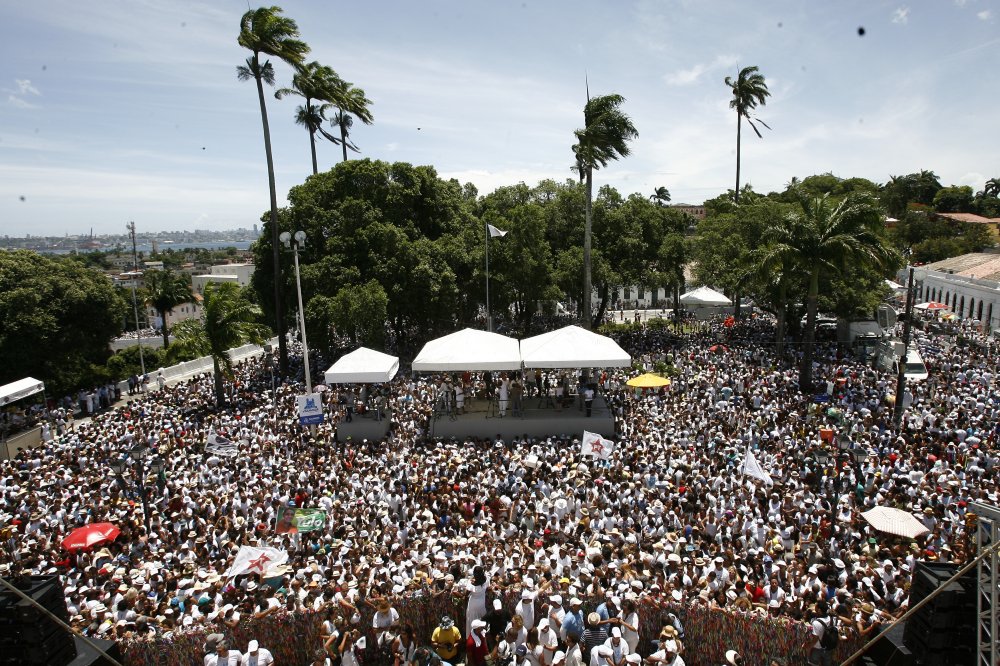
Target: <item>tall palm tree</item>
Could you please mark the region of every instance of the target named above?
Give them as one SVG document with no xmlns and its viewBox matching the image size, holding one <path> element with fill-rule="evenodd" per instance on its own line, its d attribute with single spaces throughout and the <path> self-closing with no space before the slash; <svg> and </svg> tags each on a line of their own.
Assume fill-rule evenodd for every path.
<svg viewBox="0 0 1000 666">
<path fill-rule="evenodd" d="M 664 206 L 671 201 L 671 196 L 669 191 L 665 186 L 655 187 L 654 193 L 649 196 L 649 200 L 660 206 Z"/>
<path fill-rule="evenodd" d="M 340 109 L 331 120 L 331 125 L 340 131 L 340 138 L 339 143 L 343 150 L 343 161 L 347 161 L 348 157 L 347 153 L 348 147 L 359 153 L 357 146 L 347 140 L 355 117 L 366 125 L 370 125 L 374 122 L 370 108 L 372 101 L 366 97 L 364 90 L 346 82 L 344 87 L 338 91 L 338 98 L 332 103 Z"/>
<path fill-rule="evenodd" d="M 274 290 L 276 321 L 276 332 L 279 343 L 280 370 L 283 375 L 288 373 L 288 360 L 280 263 L 275 179 L 268 120 L 263 85 L 274 85 L 274 71 L 269 59 L 262 60 L 261 56 L 273 56 L 297 68 L 301 66 L 309 48 L 299 37 L 298 28 L 294 20 L 283 16 L 281 7 L 273 6 L 250 10 L 241 17 L 238 44 L 252 52 L 246 63 L 236 68 L 240 81 L 255 80 L 257 89 L 262 122 L 269 184 L 271 241 L 273 250 Z"/>
<path fill-rule="evenodd" d="M 324 131 L 323 124 L 326 120 L 326 113 L 334 106 L 346 84 L 332 68 L 314 61 L 305 65 L 293 75 L 291 88 L 280 88 L 274 94 L 278 100 L 290 94 L 304 98 L 304 103 L 296 109 L 296 123 L 305 127 L 309 134 L 313 173 L 315 176 L 318 172 L 315 136 L 317 132 L 336 143 L 338 139 Z"/>
<path fill-rule="evenodd" d="M 175 327 L 176 345 L 197 356 L 212 356 L 217 405 L 224 405 L 225 399 L 223 380 L 232 377 L 233 364 L 228 352 L 232 349 L 247 344 L 263 344 L 267 337 L 267 327 L 260 323 L 261 310 L 247 299 L 241 287 L 232 282 L 210 283 L 205 287 L 202 318 L 184 320 Z"/>
<path fill-rule="evenodd" d="M 620 108 L 626 99 L 619 94 L 609 94 L 588 99 L 584 109 L 585 127 L 574 132 L 578 143 L 572 147 L 578 164 L 583 170 L 586 190 L 584 252 L 584 284 L 582 309 L 584 326 L 589 329 L 594 324 L 591 320 L 592 270 L 591 260 L 592 226 L 593 171 L 606 166 L 609 162 L 630 155 L 628 142 L 637 137 L 638 133 L 631 120 Z"/>
<path fill-rule="evenodd" d="M 740 70 L 735 80 L 727 76 L 724 83 L 731 88 L 733 96 L 729 107 L 736 110 L 738 119 L 736 180 L 735 195 L 735 202 L 739 204 L 740 184 L 741 138 L 742 121 L 744 117 L 760 139 L 762 135 L 749 115 L 757 106 L 766 104 L 766 98 L 770 96 L 764 77 L 754 65 Z M 763 126 L 770 129 L 763 121 L 756 119 Z"/>
<path fill-rule="evenodd" d="M 808 288 L 806 302 L 807 315 L 804 336 L 804 347 L 799 379 L 801 391 L 808 392 L 812 390 L 812 364 L 820 278 L 828 272 L 843 272 L 848 266 L 861 264 L 876 267 L 886 267 L 894 257 L 894 251 L 882 234 L 882 211 L 868 194 L 851 194 L 835 205 L 826 195 L 814 199 L 804 198 L 801 202 L 801 211 L 791 214 L 774 227 L 765 230 L 764 237 L 771 241 L 764 259 L 779 260 L 789 266 L 793 265 L 808 273 Z"/>
<path fill-rule="evenodd" d="M 157 310 L 162 322 L 162 332 L 165 350 L 169 345 L 169 337 L 167 315 L 177 306 L 194 301 L 191 284 L 186 276 L 168 271 L 153 270 L 146 273 L 143 278 L 146 295 L 146 301 Z"/>
<path fill-rule="evenodd" d="M 976 195 L 980 197 L 1000 197 L 1000 178 L 991 178 L 985 182 L 983 190 Z"/>
</svg>

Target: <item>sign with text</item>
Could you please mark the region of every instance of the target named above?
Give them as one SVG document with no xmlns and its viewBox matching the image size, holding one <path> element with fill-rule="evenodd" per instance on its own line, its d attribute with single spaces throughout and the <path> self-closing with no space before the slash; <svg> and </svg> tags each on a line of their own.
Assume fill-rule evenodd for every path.
<svg viewBox="0 0 1000 666">
<path fill-rule="evenodd" d="M 275 531 L 279 533 L 290 533 L 316 531 L 324 528 L 326 521 L 326 512 L 321 509 L 285 507 L 279 515 L 276 522 Z"/>
<path fill-rule="evenodd" d="M 322 401 L 320 394 L 316 393 L 297 395 L 296 400 L 300 425 L 315 425 L 323 423 L 324 418 Z"/>
</svg>

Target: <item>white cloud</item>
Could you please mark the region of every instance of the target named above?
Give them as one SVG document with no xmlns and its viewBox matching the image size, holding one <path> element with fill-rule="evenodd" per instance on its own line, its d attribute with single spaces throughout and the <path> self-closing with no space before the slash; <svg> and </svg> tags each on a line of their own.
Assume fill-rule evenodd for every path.
<svg viewBox="0 0 1000 666">
<path fill-rule="evenodd" d="M 28 80 L 14 79 L 20 95 L 31 94 L 37 96 L 41 95 L 40 91 Z"/>
<path fill-rule="evenodd" d="M 969 0 L 954 0 L 954 4 L 959 7 L 965 7 L 968 1 Z"/>
<path fill-rule="evenodd" d="M 977 13 L 977 18 L 983 21 L 989 21 L 993 16 L 992 10 L 987 9 Z"/>
<path fill-rule="evenodd" d="M 40 91 L 32 84 L 30 80 L 15 79 L 15 89 L 5 88 L 1 89 L 8 94 L 8 104 L 17 108 L 26 109 L 37 108 L 37 106 L 29 102 L 24 98 L 29 95 L 34 96 L 41 96 Z"/>
<path fill-rule="evenodd" d="M 907 24 L 909 18 L 910 8 L 906 6 L 899 7 L 893 12 L 892 23 L 897 24 Z"/>
<path fill-rule="evenodd" d="M 32 104 L 21 98 L 13 94 L 8 94 L 8 104 L 17 108 L 28 109 L 37 108 L 37 105 Z"/>
<path fill-rule="evenodd" d="M 723 54 L 716 57 L 713 61 L 706 63 L 697 63 L 689 68 L 679 70 L 665 74 L 663 78 L 668 85 L 680 86 L 693 84 L 703 75 L 708 72 L 737 65 L 738 57 L 733 55 Z"/>
</svg>

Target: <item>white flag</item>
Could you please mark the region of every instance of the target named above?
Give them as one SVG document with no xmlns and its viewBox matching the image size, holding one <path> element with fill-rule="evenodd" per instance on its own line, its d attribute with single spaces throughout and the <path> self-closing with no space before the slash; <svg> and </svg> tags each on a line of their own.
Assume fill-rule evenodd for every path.
<svg viewBox="0 0 1000 666">
<path fill-rule="evenodd" d="M 763 470 L 748 445 L 746 452 L 746 456 L 741 470 L 743 474 L 756 478 L 764 482 L 765 485 L 769 486 L 773 485 L 773 481 L 769 474 Z"/>
<path fill-rule="evenodd" d="M 226 573 L 225 578 L 232 578 L 241 574 L 255 572 L 262 575 L 267 571 L 284 563 L 289 559 L 286 551 L 268 547 L 262 548 L 247 546 L 241 546 L 230 568 Z"/>
<path fill-rule="evenodd" d="M 590 455 L 602 459 L 609 459 L 613 451 L 614 443 L 610 440 L 602 438 L 599 434 L 584 431 L 581 443 L 581 455 Z"/>
<path fill-rule="evenodd" d="M 490 237 L 502 237 L 506 235 L 509 231 L 502 230 L 490 224 L 487 224 L 488 229 Z"/>
</svg>

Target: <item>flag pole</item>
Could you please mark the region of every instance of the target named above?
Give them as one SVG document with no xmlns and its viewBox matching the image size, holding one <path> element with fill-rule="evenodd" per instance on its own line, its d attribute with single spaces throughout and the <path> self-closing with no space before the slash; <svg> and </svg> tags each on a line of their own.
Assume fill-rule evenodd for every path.
<svg viewBox="0 0 1000 666">
<path fill-rule="evenodd" d="M 489 283 L 489 242 L 490 232 L 488 223 L 484 222 L 485 239 L 486 247 L 486 299 L 487 321 L 487 330 L 492 333 L 493 329 L 490 306 Z"/>
</svg>

